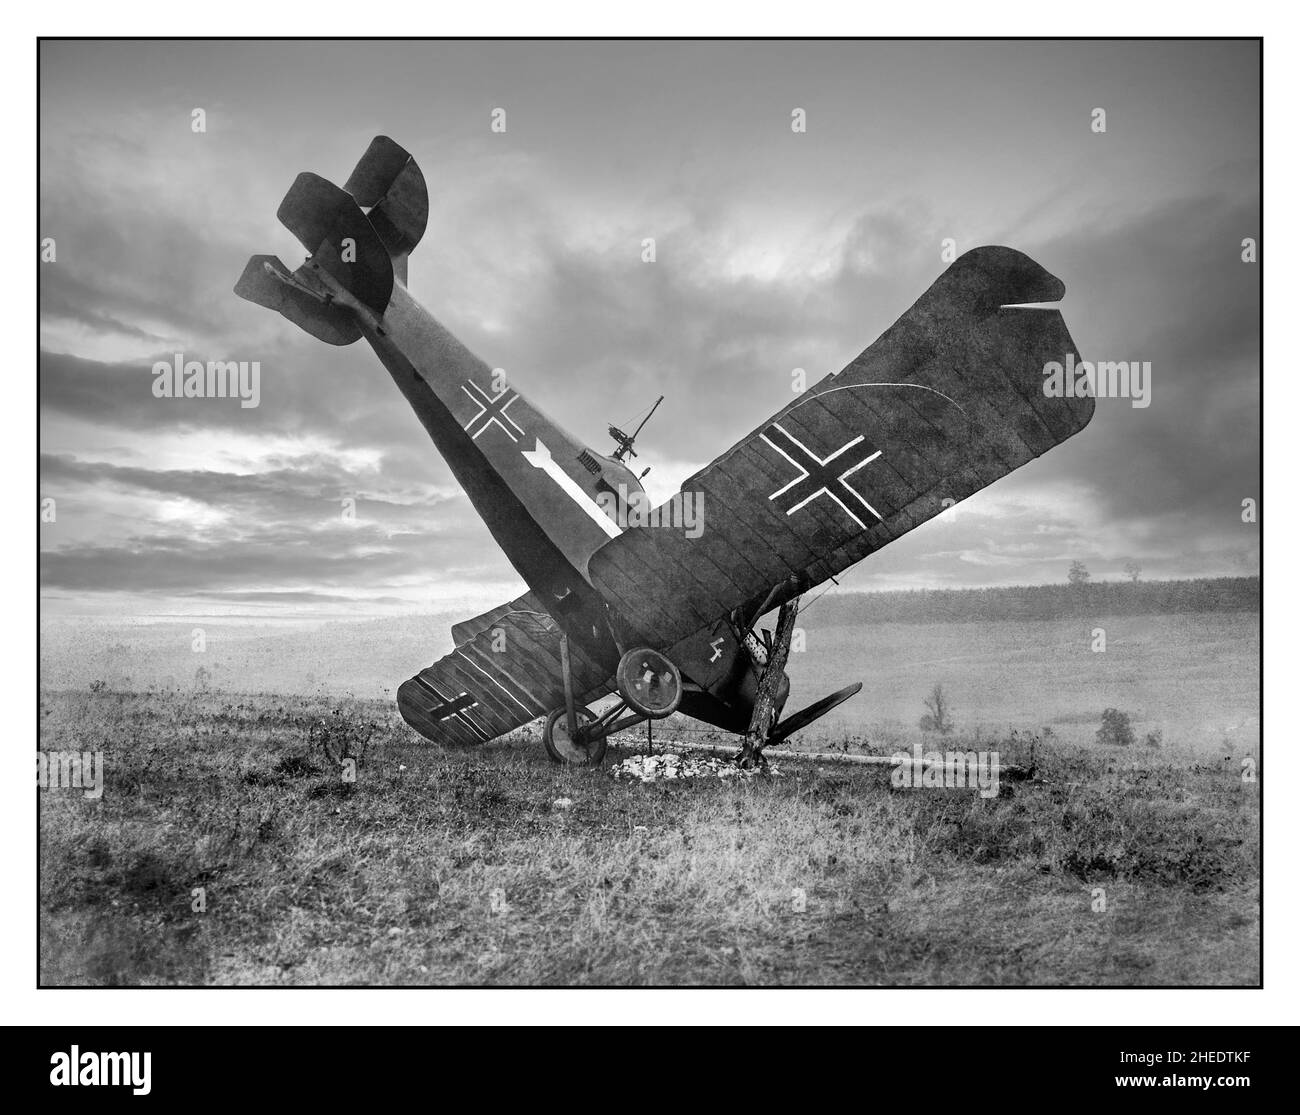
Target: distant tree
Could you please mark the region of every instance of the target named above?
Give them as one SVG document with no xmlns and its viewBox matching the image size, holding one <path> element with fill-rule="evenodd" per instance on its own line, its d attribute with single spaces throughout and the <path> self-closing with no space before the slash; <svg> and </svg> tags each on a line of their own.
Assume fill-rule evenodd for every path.
<svg viewBox="0 0 1300 1115">
<path fill-rule="evenodd" d="M 1131 746 L 1136 738 L 1130 722 L 1129 715 L 1113 708 L 1107 708 L 1102 715 L 1102 725 L 1095 735 L 1098 743 L 1116 746 Z"/>
<path fill-rule="evenodd" d="M 1142 570 L 1142 566 L 1136 561 L 1130 560 L 1124 564 L 1124 571 L 1134 585 L 1138 583 Z"/>
<path fill-rule="evenodd" d="M 922 731 L 935 732 L 944 735 L 950 734 L 953 730 L 950 711 L 941 685 L 936 683 L 930 696 L 923 701 L 928 711 L 920 720 L 919 725 Z"/>
<path fill-rule="evenodd" d="M 1090 574 L 1083 563 L 1078 560 L 1071 562 L 1068 573 L 1068 581 L 1070 585 L 1078 587 L 1086 585 L 1090 579 Z"/>
</svg>

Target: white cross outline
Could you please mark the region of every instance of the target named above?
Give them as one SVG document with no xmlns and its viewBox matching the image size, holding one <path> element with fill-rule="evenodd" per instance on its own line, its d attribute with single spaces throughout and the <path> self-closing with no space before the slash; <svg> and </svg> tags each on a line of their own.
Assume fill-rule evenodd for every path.
<svg viewBox="0 0 1300 1115">
<path fill-rule="evenodd" d="M 456 652 L 462 659 L 481 673 L 491 681 L 532 718 L 537 714 L 506 688 L 499 679 L 481 667 L 458 648 Z M 545 704 L 537 699 L 533 694 L 510 675 L 499 667 L 495 667 L 522 692 L 530 698 L 538 706 L 545 709 Z"/>
<path fill-rule="evenodd" d="M 495 397 L 490 397 L 472 381 L 467 381 L 467 385 L 462 385 L 461 390 L 479 407 L 479 411 L 469 421 L 464 428 L 468 431 L 489 410 L 486 404 L 494 404 L 510 392 L 510 388 L 504 387 Z M 513 442 L 518 442 L 518 437 L 513 433 L 494 414 L 472 437 L 473 441 L 494 423 L 505 432 Z M 500 408 L 500 413 L 522 436 L 525 432 L 506 412 L 507 408 L 520 397 L 517 392 Z M 482 398 L 476 398 L 468 388 L 472 388 Z"/>
<path fill-rule="evenodd" d="M 490 731 L 469 715 L 469 710 L 479 707 L 480 702 L 475 698 L 469 705 L 457 711 L 435 717 L 438 724 L 448 720 L 454 720 L 459 724 L 466 725 L 476 733 L 482 736 L 485 743 L 493 738 Z M 421 673 L 416 680 L 426 691 L 435 694 L 444 706 L 469 696 L 468 690 L 453 697 L 446 697 L 439 686 L 430 681 Z"/>
<path fill-rule="evenodd" d="M 877 451 L 838 476 L 837 480 L 878 520 L 883 521 L 883 516 L 858 492 L 849 485 L 846 478 L 881 456 L 881 450 Z M 864 440 L 864 435 L 859 435 L 825 458 L 819 457 L 778 423 L 772 424 L 820 465 L 824 466 Z M 833 492 L 823 486 L 787 510 L 786 515 L 790 516 L 823 493 L 831 499 L 865 531 L 867 525 Z M 773 500 L 808 477 L 809 472 L 764 434 L 760 434 L 761 439 L 799 470 L 800 475 L 769 496 L 769 501 Z"/>
</svg>

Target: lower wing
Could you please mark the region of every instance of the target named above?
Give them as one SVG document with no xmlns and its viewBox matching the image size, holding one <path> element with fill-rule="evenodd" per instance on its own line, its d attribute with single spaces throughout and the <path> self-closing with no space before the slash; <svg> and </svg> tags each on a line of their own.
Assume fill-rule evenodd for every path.
<svg viewBox="0 0 1300 1115">
<path fill-rule="evenodd" d="M 560 630 L 551 617 L 537 608 L 530 594 L 453 627 L 456 649 L 399 686 L 397 700 L 402 718 L 424 737 L 441 744 L 468 746 L 482 745 L 564 704 L 564 688 L 560 660 Z M 570 643 L 570 653 L 575 693 L 585 704 L 613 688 L 607 673 L 585 656 L 577 645 Z"/>
</svg>

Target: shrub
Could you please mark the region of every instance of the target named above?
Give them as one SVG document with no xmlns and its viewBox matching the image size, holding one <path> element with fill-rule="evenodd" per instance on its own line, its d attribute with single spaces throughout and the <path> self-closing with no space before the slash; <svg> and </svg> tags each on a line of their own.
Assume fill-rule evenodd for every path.
<svg viewBox="0 0 1300 1115">
<path fill-rule="evenodd" d="M 1135 737 L 1128 714 L 1113 708 L 1107 708 L 1102 715 L 1102 725 L 1095 735 L 1099 743 L 1117 746 L 1129 746 L 1133 744 Z"/>
<path fill-rule="evenodd" d="M 377 726 L 375 722 L 362 722 L 340 708 L 336 708 L 329 717 L 316 720 L 310 727 L 308 735 L 309 747 L 318 747 L 333 765 L 338 766 L 348 759 L 354 759 L 359 766 L 363 760 Z"/>
</svg>

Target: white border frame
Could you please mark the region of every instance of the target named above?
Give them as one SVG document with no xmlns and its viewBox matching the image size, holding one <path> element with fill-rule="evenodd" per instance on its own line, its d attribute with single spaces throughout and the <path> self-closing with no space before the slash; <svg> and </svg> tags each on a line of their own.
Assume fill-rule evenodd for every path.
<svg viewBox="0 0 1300 1115">
<path fill-rule="evenodd" d="M 50 1025 L 213 1024 L 589 1024 L 833 1024 L 926 1025 L 939 1024 L 1292 1024 L 1297 1020 L 1296 883 L 1292 863 L 1298 811 L 1287 800 L 1296 765 L 1294 727 L 1264 713 L 1272 760 L 1260 785 L 1269 800 L 1266 816 L 1266 990 L 750 990 L 746 991 L 188 990 L 35 990 L 35 796 L 27 780 L 8 779 L 0 824 L 4 825 L 3 892 L 9 896 L 0 926 L 0 1022 Z M 733 3 L 706 10 L 698 1 L 665 0 L 645 19 L 597 2 L 538 5 L 498 1 L 487 12 L 418 11 L 383 26 L 395 35 L 474 36 L 509 27 L 516 36 L 917 36 L 942 28 L 950 36 L 1265 36 L 1266 195 L 1271 201 L 1268 244 L 1261 243 L 1261 257 L 1274 257 L 1265 304 L 1267 320 L 1286 323 L 1295 299 L 1287 248 L 1295 242 L 1295 211 L 1285 204 L 1299 178 L 1292 123 L 1300 63 L 1283 6 L 1265 3 L 1152 5 L 1100 1 L 1080 10 L 1015 0 L 992 10 L 944 0 L 927 4 L 923 13 L 862 9 L 847 14 L 843 3 L 804 0 L 793 17 L 789 4 L 746 4 L 742 23 Z M 18 158 L 3 181 L 4 210 L 35 222 L 36 38 L 40 35 L 294 36 L 302 27 L 299 10 L 237 0 L 215 10 L 152 2 L 105 7 L 78 0 L 54 8 L 13 10 L 6 16 L 3 81 Z M 21 357 L 8 375 L 15 400 L 5 410 L 4 461 L 27 508 L 3 552 L 7 628 L 2 689 L 15 749 L 36 735 L 35 517 L 27 500 L 36 483 L 34 332 L 36 309 L 30 257 L 20 254 L 4 280 L 5 316 Z M 1266 685 L 1277 694 L 1294 670 L 1295 582 L 1284 559 L 1300 550 L 1291 495 L 1278 488 L 1278 506 L 1260 498 L 1261 515 L 1270 517 L 1266 555 L 1273 574 L 1266 628 Z M 1295 439 L 1288 416 L 1300 412 L 1296 380 L 1276 326 L 1265 339 L 1267 383 L 1266 459 L 1277 478 Z M 360 31 L 355 7 L 334 3 L 313 8 L 313 24 L 321 35 L 346 36 Z"/>
</svg>

